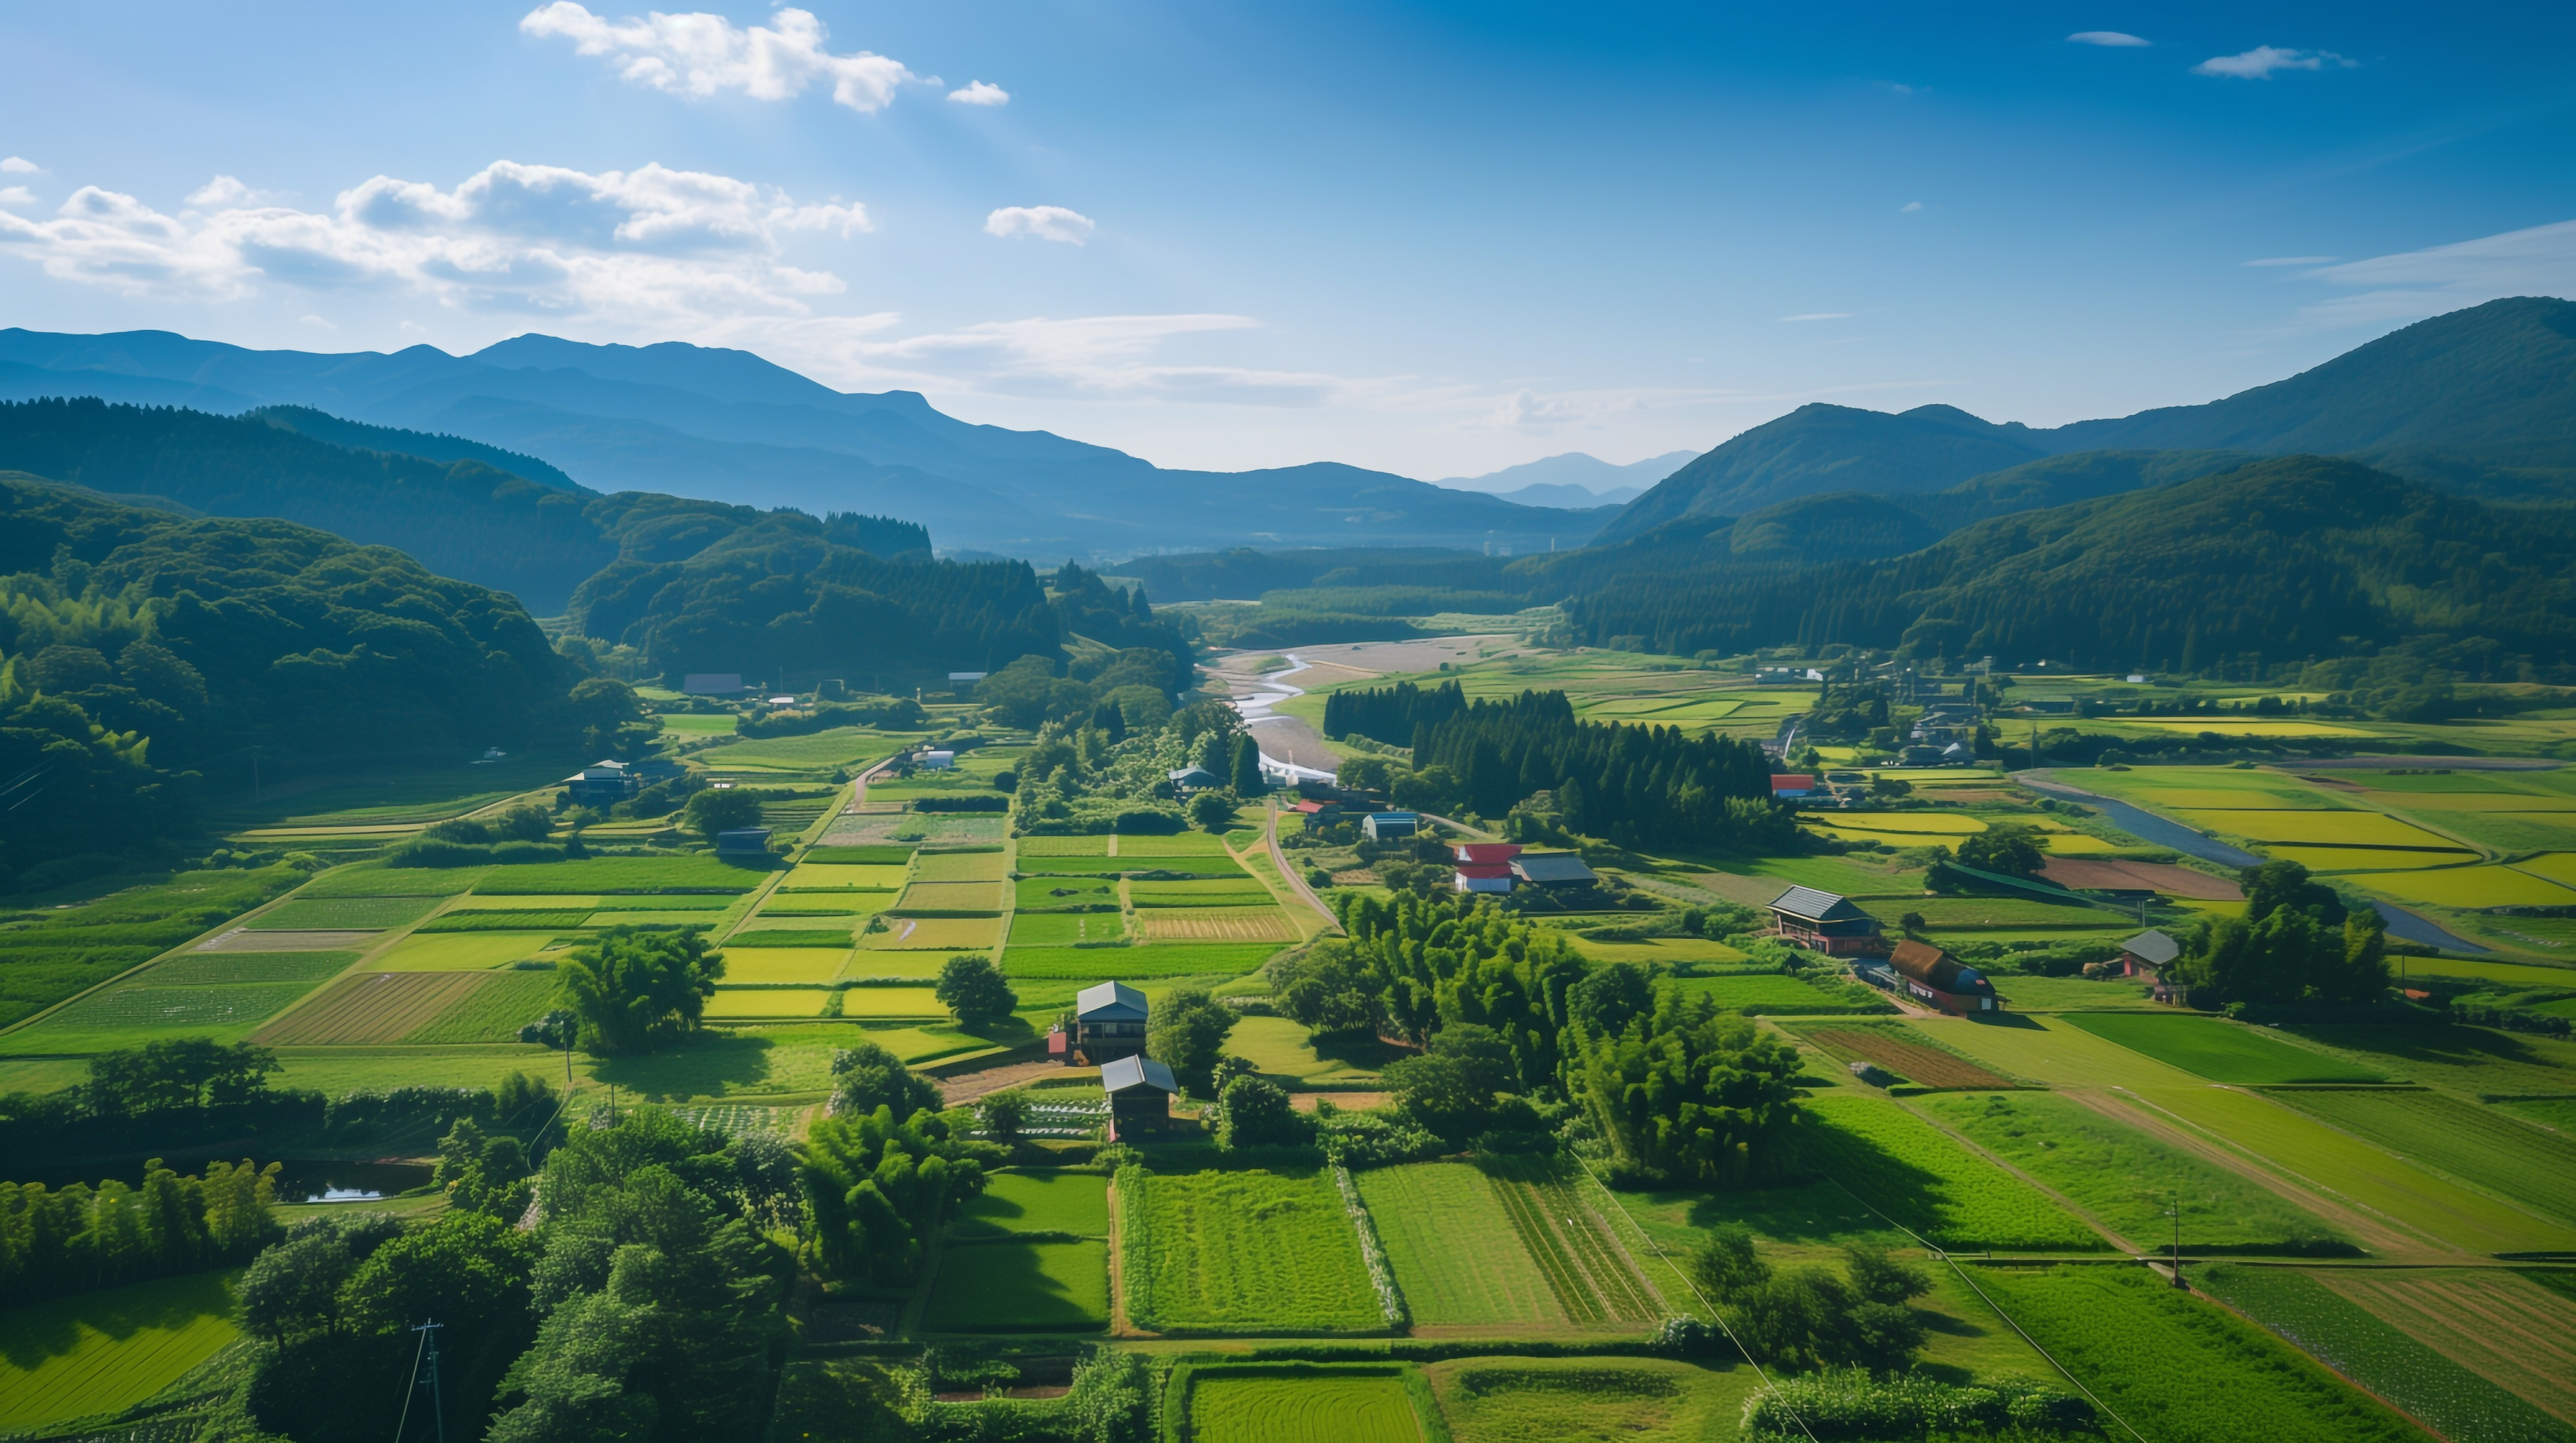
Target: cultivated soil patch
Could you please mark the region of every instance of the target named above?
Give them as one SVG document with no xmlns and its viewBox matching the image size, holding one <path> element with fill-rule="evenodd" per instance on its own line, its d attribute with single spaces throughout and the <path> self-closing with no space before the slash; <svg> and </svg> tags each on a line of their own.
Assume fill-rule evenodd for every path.
<svg viewBox="0 0 2576 1443">
<path fill-rule="evenodd" d="M 1957 1055 L 1927 1043 L 1910 1040 L 1889 1029 L 1830 1027 L 1803 1029 L 1799 1034 L 1840 1059 L 1874 1063 L 1922 1087 L 1959 1090 L 2009 1090 L 2019 1084 Z"/>
<path fill-rule="evenodd" d="M 392 1042 L 415 1032 L 476 988 L 489 974 L 450 972 L 378 972 L 345 979 L 322 992 L 300 1008 L 261 1029 L 252 1040 L 263 1045 L 339 1045 Z"/>
</svg>

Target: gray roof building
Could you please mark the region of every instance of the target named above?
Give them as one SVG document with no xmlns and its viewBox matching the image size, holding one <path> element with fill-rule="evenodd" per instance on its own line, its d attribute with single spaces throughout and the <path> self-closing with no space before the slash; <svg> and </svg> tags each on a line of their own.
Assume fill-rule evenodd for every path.
<svg viewBox="0 0 2576 1443">
<path fill-rule="evenodd" d="M 1151 1087 L 1167 1094 L 1178 1092 L 1176 1080 L 1168 1067 L 1162 1062 L 1141 1056 L 1130 1056 L 1113 1060 L 1102 1067 L 1101 1076 L 1104 1090 L 1113 1095 L 1143 1087 Z"/>
<path fill-rule="evenodd" d="M 1118 1021 L 1143 1023 L 1148 1017 L 1146 998 L 1139 990 L 1120 982 L 1111 981 L 1098 984 L 1078 992 L 1076 1013 L 1078 1020 L 1084 1023 Z"/>
<path fill-rule="evenodd" d="M 1524 854 L 1514 858 L 1511 864 L 1513 872 L 1525 883 L 1538 886 L 1583 885 L 1599 882 L 1598 875 L 1579 856 L 1569 853 Z"/>
<path fill-rule="evenodd" d="M 2179 956 L 2182 944 L 2161 930 L 2151 929 L 2131 938 L 2121 944 L 2124 952 L 2158 968 L 2168 965 Z"/>
</svg>

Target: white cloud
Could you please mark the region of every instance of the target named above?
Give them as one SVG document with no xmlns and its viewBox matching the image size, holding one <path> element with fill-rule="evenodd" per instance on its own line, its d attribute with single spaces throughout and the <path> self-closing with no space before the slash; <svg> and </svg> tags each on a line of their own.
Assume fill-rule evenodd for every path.
<svg viewBox="0 0 2576 1443">
<path fill-rule="evenodd" d="M 2193 74 L 2222 78 L 2267 79 L 2278 70 L 2316 71 L 2327 68 L 2357 68 L 2359 63 L 2330 52 L 2287 49 L 2263 45 L 2237 55 L 2214 57 L 2191 68 Z"/>
<path fill-rule="evenodd" d="M 501 161 L 449 189 L 380 175 L 340 194 L 328 213 L 267 203 L 221 179 L 190 198 L 207 205 L 169 216 L 128 195 L 93 186 L 82 187 L 46 222 L 0 213 L 0 251 L 26 255 L 55 277 L 142 297 L 229 301 L 280 283 L 311 292 L 398 291 L 426 296 L 452 309 L 597 319 L 635 325 L 683 326 L 730 314 L 809 315 L 813 298 L 843 291 L 839 277 L 788 265 L 781 257 L 788 237 L 809 231 L 846 237 L 871 228 L 862 205 L 799 204 L 780 191 L 730 177 L 651 166 L 595 174 Z"/>
<path fill-rule="evenodd" d="M 1855 313 L 1802 313 L 1777 318 L 1781 323 L 1792 323 L 1826 321 L 1852 318 Z"/>
<path fill-rule="evenodd" d="M 220 174 L 185 198 L 184 205 L 201 209 L 232 208 L 265 203 L 272 198 L 268 193 L 255 191 L 233 176 Z"/>
<path fill-rule="evenodd" d="M 2118 48 L 2147 47 L 2152 43 L 2141 37 L 2123 32 L 2104 30 L 2074 32 L 2067 37 L 2068 42 L 2094 46 Z"/>
<path fill-rule="evenodd" d="M 1901 213 L 1910 213 L 1919 212 L 1925 208 L 1920 201 L 1912 201 L 1899 208 Z"/>
<path fill-rule="evenodd" d="M 327 319 L 317 314 L 307 314 L 300 317 L 300 323 L 327 331 L 335 331 L 339 328 Z"/>
<path fill-rule="evenodd" d="M 31 205 L 37 203 L 37 197 L 25 186 L 0 187 L 0 206 L 10 206 Z"/>
<path fill-rule="evenodd" d="M 2576 296 L 2576 221 L 2566 221 L 2425 249 L 2325 266 L 2308 277 L 2353 291 L 2302 309 L 2280 332 L 2289 334 L 2419 319 L 2500 298 L 2525 295 Z"/>
<path fill-rule="evenodd" d="M 1002 238 L 1033 238 L 1077 245 L 1083 245 L 1097 228 L 1092 220 L 1072 210 L 1056 206 L 1014 207 L 997 208 L 989 213 L 983 228 L 987 234 Z"/>
<path fill-rule="evenodd" d="M 975 79 L 964 87 L 949 92 L 947 98 L 950 102 L 982 107 L 995 107 L 1007 104 L 1011 98 L 1009 92 L 999 86 Z"/>
<path fill-rule="evenodd" d="M 2242 263 L 2246 267 L 2290 267 L 2331 264 L 2340 258 L 2333 256 L 2290 256 L 2253 259 Z"/>
<path fill-rule="evenodd" d="M 740 323 L 709 338 L 711 343 L 756 344 L 764 354 L 852 387 L 901 386 L 1033 398 L 1296 407 L 1312 407 L 1383 396 L 1390 383 L 1232 365 L 1172 363 L 1159 356 L 1166 346 L 1198 337 L 1257 330 L 1259 321 L 1239 314 L 1206 313 L 1039 318 L 984 323 L 909 337 L 893 336 L 901 318 L 890 315 Z"/>
<path fill-rule="evenodd" d="M 897 60 L 867 52 L 835 56 L 826 50 L 827 29 L 813 13 L 793 7 L 775 11 L 776 26 L 736 27 L 723 16 L 709 13 L 666 14 L 659 11 L 615 23 L 570 0 L 556 0 L 523 16 L 519 27 L 531 36 L 571 38 L 579 55 L 607 57 L 624 79 L 664 91 L 702 97 L 737 91 L 753 99 L 780 100 L 795 97 L 816 81 L 829 81 L 835 103 L 867 114 L 886 108 L 904 82 L 938 83 L 935 78 L 918 76 Z"/>
<path fill-rule="evenodd" d="M 21 156 L 11 155 L 0 159 L 0 174 L 44 174 L 43 168 Z"/>
</svg>

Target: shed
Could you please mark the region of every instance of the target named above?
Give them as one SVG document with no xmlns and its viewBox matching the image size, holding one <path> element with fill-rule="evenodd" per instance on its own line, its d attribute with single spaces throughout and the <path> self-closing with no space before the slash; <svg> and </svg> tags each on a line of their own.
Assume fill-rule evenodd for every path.
<svg viewBox="0 0 2576 1443">
<path fill-rule="evenodd" d="M 1369 814 L 1361 819 L 1362 832 L 1370 839 L 1380 841 L 1417 836 L 1421 830 L 1419 814 L 1403 811 L 1388 811 Z"/>
<path fill-rule="evenodd" d="M 1102 1067 L 1102 1083 L 1110 1104 L 1110 1141 L 1126 1140 L 1132 1133 L 1161 1131 L 1171 1126 L 1170 1102 L 1179 1087 L 1169 1068 L 1163 1062 L 1132 1054 L 1107 1063 Z"/>
<path fill-rule="evenodd" d="M 2122 942 L 2121 962 L 2122 976 L 2161 980 L 2165 970 L 2180 954 L 2181 946 L 2178 941 L 2160 930 L 2150 929 Z"/>
<path fill-rule="evenodd" d="M 715 850 L 720 855 L 767 855 L 772 834 L 770 828 L 747 828 L 719 832 L 716 837 Z"/>
<path fill-rule="evenodd" d="M 1454 846 L 1454 889 L 1463 893 L 1509 893 L 1517 883 L 1513 862 L 1522 849 L 1519 845 L 1506 843 L 1461 843 Z"/>
<path fill-rule="evenodd" d="M 1803 798 L 1814 794 L 1817 785 L 1816 778 L 1809 774 L 1773 774 L 1770 779 L 1772 795 L 1776 798 Z"/>
<path fill-rule="evenodd" d="M 924 770 L 947 770 L 953 768 L 955 760 L 954 750 L 924 750 L 916 755 L 916 766 Z"/>
<path fill-rule="evenodd" d="M 1570 887 L 1596 884 L 1600 877 L 1578 856 L 1571 853 L 1525 854 L 1513 859 L 1512 870 L 1521 882 L 1540 887 Z"/>
<path fill-rule="evenodd" d="M 1941 948 L 1910 939 L 1897 942 L 1887 961 L 1903 993 L 1950 1014 L 2002 1011 L 2002 1000 L 1996 995 L 1992 983 L 1976 970 L 1960 963 Z"/>
<path fill-rule="evenodd" d="M 1770 904 L 1776 934 L 1794 943 L 1830 955 L 1883 955 L 1886 949 L 1878 920 L 1841 895 L 1803 886 L 1791 886 Z"/>
<path fill-rule="evenodd" d="M 1076 1000 L 1073 1052 L 1084 1064 L 1104 1066 L 1115 1059 L 1139 1055 L 1144 1051 L 1149 1008 L 1141 990 L 1111 980 L 1080 991 Z"/>
<path fill-rule="evenodd" d="M 1222 788 L 1226 780 L 1205 767 L 1194 765 L 1170 771 L 1167 775 L 1175 790 L 1183 793 Z"/>
</svg>

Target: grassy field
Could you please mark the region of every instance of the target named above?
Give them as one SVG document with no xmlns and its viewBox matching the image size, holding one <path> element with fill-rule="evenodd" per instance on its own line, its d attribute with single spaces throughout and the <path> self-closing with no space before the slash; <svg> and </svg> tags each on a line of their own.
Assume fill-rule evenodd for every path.
<svg viewBox="0 0 2576 1443">
<path fill-rule="evenodd" d="M 2291 1269 L 2219 1265 L 2193 1271 L 2194 1284 L 2459 1443 L 2563 1443 L 2575 1430 L 2428 1344 L 2419 1318 L 2409 1318 L 2413 1328 L 2402 1330 L 2307 1274 Z M 2503 1376 L 2526 1372 L 2513 1366 Z"/>
<path fill-rule="evenodd" d="M 1424 1370 L 1455 1443 L 1692 1443 L 1732 1437 L 1741 1406 L 1758 1381 L 1749 1367 L 1715 1368 L 1651 1358 L 1562 1359 L 1491 1357 L 1433 1364 Z"/>
<path fill-rule="evenodd" d="M 1285 1017 L 1245 1016 L 1237 1020 L 1225 1043 L 1226 1052 L 1250 1059 L 1261 1073 L 1308 1087 L 1375 1083 L 1380 1079 L 1377 1067 L 1383 1049 L 1373 1044 L 1334 1044 L 1330 1056 L 1318 1050 L 1307 1027 Z"/>
<path fill-rule="evenodd" d="M 2385 1080 L 2373 1071 L 2274 1038 L 2249 1026 L 2199 1016 L 2168 1014 L 2077 1014 L 2069 1014 L 2065 1020 L 2082 1030 L 2216 1082 L 2246 1085 L 2293 1083 L 2373 1082 Z"/>
<path fill-rule="evenodd" d="M 2067 1097 L 2044 1093 L 1944 1095 L 1923 1103 L 1933 1115 L 2059 1193 L 2140 1248 L 2152 1249 L 2175 1236 L 2167 1208 L 2179 1204 L 2182 1244 L 2194 1250 L 2323 1252 L 2357 1251 L 2342 1233 L 2245 1177 L 2173 1147 Z"/>
<path fill-rule="evenodd" d="M 2427 1172 L 2359 1139 L 2261 1097 L 2231 1088 L 2139 1089 L 2140 1099 L 2162 1112 L 2184 1120 L 2312 1185 L 2350 1200 L 2421 1235 L 2471 1253 L 2494 1254 L 2576 1251 L 2576 1229 L 2552 1223 Z"/>
<path fill-rule="evenodd" d="M 260 930 L 338 929 L 369 930 L 403 926 L 422 919 L 439 905 L 435 897 L 296 897 L 285 902 L 258 917 L 253 925 Z"/>
<path fill-rule="evenodd" d="M 953 1243 L 943 1251 L 923 1326 L 934 1332 L 1079 1332 L 1105 1329 L 1110 1319 L 1107 1244 L 1097 1240 L 1055 1241 L 1008 1236 Z"/>
<path fill-rule="evenodd" d="M 1395 1369 L 1344 1369 L 1285 1370 L 1207 1369 L 1191 1381 L 1189 1435 L 1197 1443 L 1418 1443 L 1424 1435 L 1402 1377 Z"/>
<path fill-rule="evenodd" d="M 242 1037 L 311 991 L 312 982 L 214 986 L 124 985 L 82 997 L 36 1023 L 8 1034 L 0 1043 L 0 1052 L 77 1052 L 132 1047 L 161 1037 L 203 1035 L 229 1041 Z"/>
<path fill-rule="evenodd" d="M 732 865 L 701 854 L 678 857 L 612 857 L 492 868 L 474 887 L 482 895 L 521 895 L 680 892 L 737 893 L 751 890 L 767 879 L 767 872 Z"/>
<path fill-rule="evenodd" d="M 2093 1251 L 2110 1246 L 2097 1234 L 2037 1190 L 1962 1147 L 1957 1141 L 1893 1103 L 1846 1094 L 1815 1097 L 1809 1102 L 1818 1122 L 1810 1141 L 1810 1156 L 1842 1185 L 1897 1222 L 1941 1246 L 1954 1249 Z"/>
<path fill-rule="evenodd" d="M 1370 1170 L 1357 1175 L 1359 1188 L 1387 1252 L 1398 1285 L 1418 1325 L 1562 1325 L 1567 1318 L 1546 1278 L 1523 1244 L 1493 1181 L 1469 1164 L 1440 1162 Z"/>
<path fill-rule="evenodd" d="M 1131 1167 L 1117 1176 L 1122 1232 L 1122 1269 L 1128 1315 L 1138 1326 L 1156 1331 L 1282 1333 L 1378 1330 L 1385 1325 L 1363 1264 L 1356 1232 L 1331 1181 L 1318 1172 L 1216 1171 L 1166 1176 Z"/>
<path fill-rule="evenodd" d="M 2007 1007 L 2016 1012 L 2094 1010 L 2156 1010 L 2166 1006 L 2152 1001 L 2150 984 L 2132 980 L 2088 980 L 2077 977 L 2048 977 L 2004 974 L 1991 977 Z"/>
<path fill-rule="evenodd" d="M 1976 1281 L 2024 1328 L 2150 1443 L 2201 1443 L 2214 1439 L 2261 1439 L 2276 1443 L 2422 1443 L 2427 1436 L 2290 1346 L 2216 1306 L 2168 1286 L 2144 1269 L 2060 1266 L 2041 1271 L 1979 1270 Z"/>
<path fill-rule="evenodd" d="M 984 1193 L 964 1205 L 952 1230 L 959 1237 L 994 1236 L 1013 1233 L 1059 1233 L 1082 1237 L 1106 1238 L 1109 1231 L 1106 1177 L 1097 1174 L 1051 1171 L 1005 1171 L 992 1175 Z"/>
<path fill-rule="evenodd" d="M 2565 1220 L 2576 1221 L 2576 1140 L 2536 1128 L 2483 1106 L 2428 1092 L 2285 1090 L 2271 1094 L 2272 1098 L 2382 1147 L 2471 1184 Z"/>
<path fill-rule="evenodd" d="M 1014 907 L 1021 911 L 1037 911 L 1055 908 L 1115 905 L 1118 901 L 1118 884 L 1114 878 L 1030 877 L 1014 883 Z"/>
<path fill-rule="evenodd" d="M 1831 1014 L 1885 1010 L 1874 991 L 1863 994 L 1837 986 L 1830 989 L 1780 974 L 1679 979 L 1673 984 L 1686 993 L 1706 996 L 1721 1009 L 1754 1016 L 1767 1015 Z"/>
<path fill-rule="evenodd" d="M 228 1273 L 210 1272 L 128 1286 L 0 1311 L 0 1430 L 40 1430 L 50 1423 L 127 1408 L 159 1392 L 237 1337 Z"/>
<path fill-rule="evenodd" d="M 2486 1097 L 2576 1096 L 2576 1043 L 2465 1026 L 2425 1027 L 2301 1025 L 2290 1028 L 2296 1035 L 2360 1059 L 2364 1065 L 2383 1067 L 2391 1076 Z"/>
</svg>

